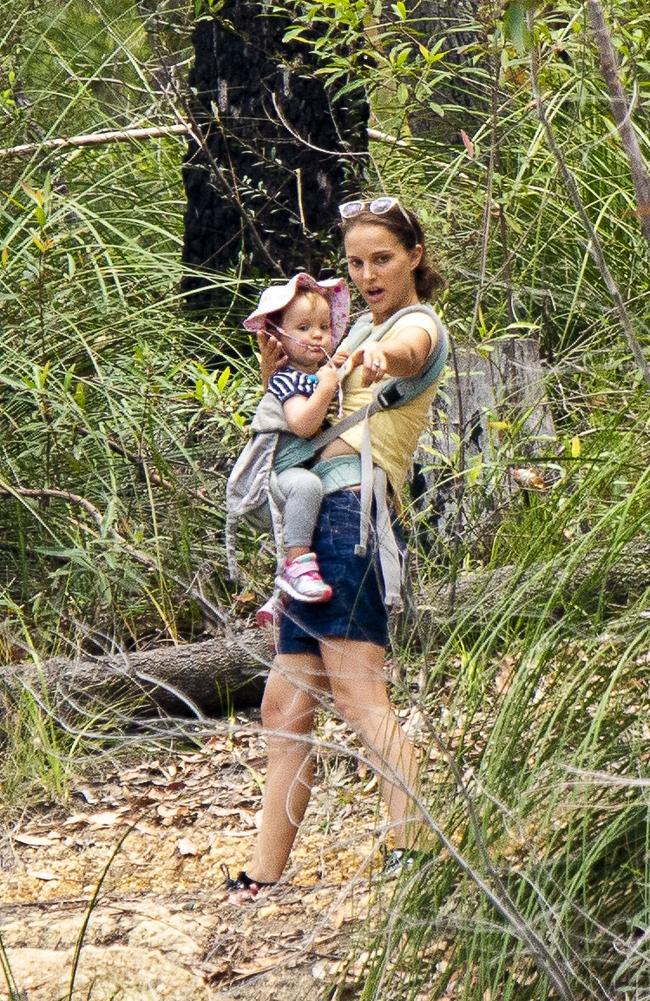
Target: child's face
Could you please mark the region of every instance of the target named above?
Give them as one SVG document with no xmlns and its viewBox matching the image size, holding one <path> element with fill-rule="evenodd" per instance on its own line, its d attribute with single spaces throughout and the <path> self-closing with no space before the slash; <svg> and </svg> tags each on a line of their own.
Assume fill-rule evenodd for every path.
<svg viewBox="0 0 650 1001">
<path fill-rule="evenodd" d="M 282 328 L 286 336 L 280 337 L 283 348 L 291 364 L 307 372 L 315 371 L 327 361 L 327 356 L 332 353 L 332 340 L 331 317 L 329 303 L 324 297 L 314 295 L 309 297 L 302 295 L 295 298 L 284 311 L 282 318 Z"/>
</svg>

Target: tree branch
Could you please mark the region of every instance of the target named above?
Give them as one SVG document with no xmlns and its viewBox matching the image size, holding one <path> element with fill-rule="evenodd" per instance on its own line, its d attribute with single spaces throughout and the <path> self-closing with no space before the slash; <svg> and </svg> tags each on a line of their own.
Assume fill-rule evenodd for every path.
<svg viewBox="0 0 650 1001">
<path fill-rule="evenodd" d="M 650 367 L 634 330 L 633 322 L 619 289 L 609 268 L 597 233 L 590 220 L 580 195 L 577 183 L 574 176 L 569 169 L 557 141 L 545 108 L 539 85 L 538 51 L 534 38 L 534 9 L 530 7 L 527 14 L 530 33 L 532 38 L 530 63 L 531 77 L 531 85 L 538 116 L 543 127 L 551 151 L 556 160 L 561 175 L 570 198 L 589 239 L 588 250 L 594 261 L 613 301 L 627 342 L 646 383 L 650 386 Z"/>
<path fill-rule="evenodd" d="M 628 161 L 637 201 L 637 209 L 643 234 L 650 250 L 650 176 L 631 119 L 631 108 L 627 102 L 620 77 L 617 56 L 605 19 L 603 10 L 598 0 L 587 0 L 586 6 L 591 27 L 597 47 L 601 71 L 607 87 L 612 111 Z"/>
<path fill-rule="evenodd" d="M 144 128 L 128 128 L 123 130 L 100 132 L 76 135 L 68 138 L 59 138 L 45 139 L 39 142 L 26 144 L 0 149 L 0 157 L 21 156 L 52 149 L 65 149 L 79 147 L 100 145 L 105 143 L 133 141 L 138 139 L 159 138 L 170 135 L 186 135 L 191 129 L 190 124 L 181 123 L 173 125 Z"/>
<path fill-rule="evenodd" d="M 114 142 L 124 142 L 154 138 L 160 138 L 171 135 L 186 135 L 195 130 L 196 126 L 183 122 L 172 125 L 143 128 L 131 128 L 115 131 L 100 132 L 42 140 L 38 142 L 19 145 L 0 149 L 0 158 L 28 155 L 47 150 L 57 150 L 99 145 Z M 402 140 L 376 129 L 367 129 L 368 137 L 372 140 L 402 147 L 409 148 Z"/>
</svg>

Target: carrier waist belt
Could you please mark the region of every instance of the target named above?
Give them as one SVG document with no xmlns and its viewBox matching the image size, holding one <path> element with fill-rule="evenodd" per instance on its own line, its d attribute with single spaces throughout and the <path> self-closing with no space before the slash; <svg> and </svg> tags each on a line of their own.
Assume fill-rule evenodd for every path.
<svg viewBox="0 0 650 1001">
<path fill-rule="evenodd" d="M 313 465 L 309 470 L 318 476 L 322 483 L 326 495 L 361 483 L 361 460 L 358 453 L 335 456 L 321 460 Z"/>
</svg>

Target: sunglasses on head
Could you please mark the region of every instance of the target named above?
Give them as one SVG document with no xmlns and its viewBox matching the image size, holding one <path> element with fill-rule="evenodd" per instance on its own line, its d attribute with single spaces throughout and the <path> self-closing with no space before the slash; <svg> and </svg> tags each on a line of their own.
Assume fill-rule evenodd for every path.
<svg viewBox="0 0 650 1001">
<path fill-rule="evenodd" d="M 355 200 L 343 203 L 338 206 L 340 216 L 345 220 L 353 218 L 358 215 L 366 209 L 374 215 L 384 215 L 396 206 L 412 228 L 412 223 L 407 213 L 397 198 L 390 196 L 383 196 L 370 200 Z"/>
</svg>

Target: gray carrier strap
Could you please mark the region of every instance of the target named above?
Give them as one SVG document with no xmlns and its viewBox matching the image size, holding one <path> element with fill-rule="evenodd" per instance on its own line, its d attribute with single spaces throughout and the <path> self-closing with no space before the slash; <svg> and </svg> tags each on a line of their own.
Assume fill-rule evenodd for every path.
<svg viewBox="0 0 650 1001">
<path fill-rule="evenodd" d="M 434 320 L 438 336 L 434 347 L 418 376 L 394 378 L 386 382 L 376 393 L 371 402 L 311 439 L 297 439 L 289 443 L 275 462 L 276 471 L 295 465 L 303 464 L 346 431 L 360 422 L 364 422 L 360 452 L 361 475 L 360 520 L 359 542 L 355 549 L 356 554 L 362 556 L 366 554 L 371 520 L 373 496 L 376 509 L 376 526 L 380 563 L 384 585 L 385 602 L 388 607 L 399 607 L 401 603 L 401 578 L 399 553 L 393 530 L 386 497 L 386 475 L 384 470 L 373 465 L 369 419 L 378 412 L 403 406 L 421 394 L 438 379 L 446 363 L 448 352 L 448 336 L 445 328 L 435 312 L 430 307 L 419 305 L 404 308 L 393 315 L 383 324 L 373 328 L 370 314 L 365 314 L 354 326 L 339 348 L 350 353 L 363 344 L 380 340 L 400 317 L 411 313 L 424 312 Z"/>
<path fill-rule="evenodd" d="M 441 373 L 446 361 L 448 352 L 448 340 L 446 332 L 434 311 L 427 308 L 426 312 L 434 318 L 438 335 L 435 347 L 418 376 L 393 379 L 380 389 L 369 406 L 350 416 L 364 421 L 360 453 L 361 459 L 360 538 L 355 551 L 360 555 L 366 555 L 372 508 L 372 501 L 374 496 L 376 512 L 376 526 L 380 563 L 384 585 L 385 602 L 388 607 L 401 607 L 401 583 L 400 560 L 387 503 L 387 481 L 385 471 L 379 467 L 373 467 L 369 419 L 375 413 L 382 410 L 401 407 L 418 396 L 436 381 Z M 383 328 L 376 328 L 366 340 L 379 340 L 400 316 L 412 312 L 423 311 L 423 306 L 406 308 L 394 315 Z M 339 434 L 346 429 L 344 420 L 332 429 Z M 330 433 L 330 428 L 319 439 Z M 349 338 L 356 332 L 354 327 Z"/>
<path fill-rule="evenodd" d="M 387 502 L 386 473 L 381 467 L 376 467 L 373 476 L 373 491 L 376 508 L 376 518 L 375 523 L 377 538 L 380 564 L 384 586 L 384 600 L 387 607 L 399 608 L 401 604 L 401 566 L 399 550 L 397 545 Z"/>
<path fill-rule="evenodd" d="M 360 531 L 359 543 L 355 549 L 357 555 L 364 556 L 366 552 L 371 516 L 372 500 L 374 489 L 373 462 L 370 435 L 369 422 L 366 418 L 363 423 L 361 448 L 360 452 L 361 462 Z"/>
<path fill-rule="evenodd" d="M 236 465 L 229 483 L 228 499 L 233 509 L 232 516 L 229 509 L 226 529 L 227 549 L 234 565 L 234 531 L 236 518 L 248 514 L 253 506 L 265 499 L 269 504 L 276 542 L 282 539 L 280 511 L 274 501 L 274 475 L 292 467 L 304 465 L 329 444 L 350 428 L 364 421 L 360 457 L 360 479 L 353 477 L 353 483 L 361 482 L 361 510 L 359 543 L 356 548 L 357 554 L 364 555 L 367 549 L 373 498 L 376 506 L 376 529 L 386 606 L 399 606 L 401 586 L 400 561 L 387 502 L 386 474 L 380 467 L 373 467 L 369 421 L 376 412 L 403 406 L 418 396 L 436 381 L 445 365 L 448 352 L 448 338 L 445 328 L 435 312 L 430 307 L 419 304 L 397 311 L 384 324 L 373 327 L 370 313 L 362 316 L 339 347 L 350 354 L 364 343 L 379 341 L 401 317 L 411 313 L 424 312 L 434 320 L 438 336 L 435 347 L 417 376 L 388 379 L 378 390 L 371 402 L 311 439 L 294 438 L 278 447 L 279 432 L 286 429 L 280 403 L 268 393 L 258 410 L 252 426 L 256 434 L 249 445 L 247 458 Z M 247 484 L 239 483 L 245 474 L 250 478 Z M 333 460 L 322 461 L 323 467 Z"/>
<path fill-rule="evenodd" d="M 387 483 L 385 471 L 377 466 L 368 474 L 362 475 L 361 457 L 356 451 L 353 455 L 344 454 L 323 460 L 311 467 L 311 471 L 318 475 L 323 483 L 325 494 L 361 483 L 362 489 L 360 504 L 363 522 L 362 531 L 366 537 L 369 533 L 371 508 L 373 497 L 376 505 L 375 524 L 375 533 L 384 588 L 384 599 L 387 606 L 396 606 L 400 604 L 401 582 L 401 560 L 394 534 L 391 515 L 387 500 Z M 366 545 L 355 546 L 355 555 L 365 555 Z M 369 484 L 370 489 L 364 494 L 364 484 Z"/>
<path fill-rule="evenodd" d="M 273 394 L 266 392 L 258 406 L 252 424 L 253 435 L 240 454 L 229 475 L 226 487 L 226 523 L 225 532 L 226 554 L 230 579 L 240 580 L 236 558 L 236 535 L 238 522 L 245 518 L 260 528 L 258 515 L 263 510 L 268 512 L 279 547 L 283 536 L 277 530 L 282 518 L 269 487 L 273 474 L 274 458 L 289 430 L 281 403 Z"/>
</svg>

